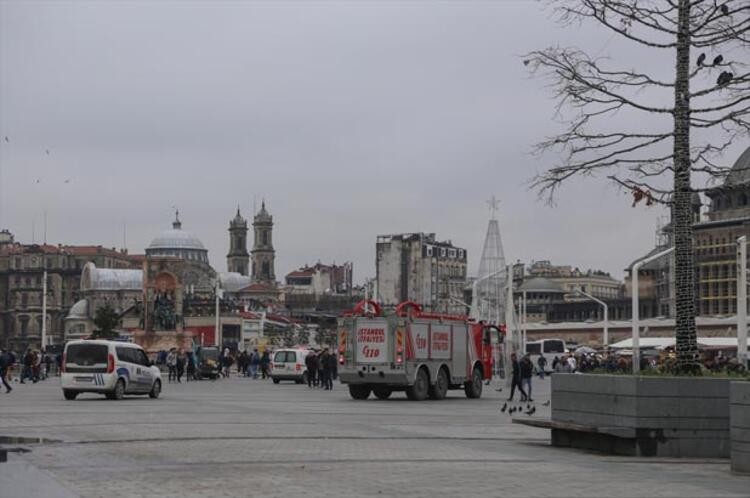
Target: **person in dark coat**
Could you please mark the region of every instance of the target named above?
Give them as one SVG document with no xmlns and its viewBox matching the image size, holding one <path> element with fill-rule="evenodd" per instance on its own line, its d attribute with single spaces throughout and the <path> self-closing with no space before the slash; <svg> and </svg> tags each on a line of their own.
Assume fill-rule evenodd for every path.
<svg viewBox="0 0 750 498">
<path fill-rule="evenodd" d="M 264 350 L 260 360 L 261 374 L 262 379 L 265 379 L 269 377 L 270 354 L 268 350 Z"/>
<path fill-rule="evenodd" d="M 0 380 L 6 389 L 6 393 L 10 393 L 12 389 L 7 380 L 8 372 L 12 365 L 12 360 L 11 355 L 4 349 L 0 351 Z"/>
<path fill-rule="evenodd" d="M 328 367 L 328 359 L 330 355 L 327 348 L 325 348 L 319 358 L 319 363 L 320 387 L 326 389 L 328 385 L 328 378 L 330 374 L 330 371 Z"/>
<path fill-rule="evenodd" d="M 527 396 L 521 384 L 521 371 L 520 366 L 515 353 L 514 352 L 511 356 L 512 371 L 511 386 L 511 392 L 508 401 L 513 401 L 516 386 L 519 390 L 521 394 L 521 401 L 525 401 Z"/>
<path fill-rule="evenodd" d="M 311 351 L 305 358 L 305 364 L 307 368 L 308 376 L 308 387 L 311 388 L 318 385 L 318 358 L 315 352 Z"/>
<path fill-rule="evenodd" d="M 328 372 L 326 378 L 327 383 L 326 390 L 333 390 L 333 378 L 337 375 L 337 370 L 336 355 L 329 352 L 326 362 Z"/>
<path fill-rule="evenodd" d="M 525 401 L 533 402 L 532 395 L 532 387 L 533 365 L 528 354 L 521 359 L 520 364 L 521 386 L 526 388 L 526 393 L 521 389 L 521 394 L 525 396 L 520 400 Z"/>
</svg>

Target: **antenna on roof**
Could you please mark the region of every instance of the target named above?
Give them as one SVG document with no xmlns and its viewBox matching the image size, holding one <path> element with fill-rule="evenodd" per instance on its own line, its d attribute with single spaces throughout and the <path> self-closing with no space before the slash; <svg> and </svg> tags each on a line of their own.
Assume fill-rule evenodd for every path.
<svg viewBox="0 0 750 498">
<path fill-rule="evenodd" d="M 127 247 L 127 233 L 126 231 L 127 225 L 125 221 L 123 223 L 123 247 L 121 248 L 126 249 Z"/>
<path fill-rule="evenodd" d="M 47 213 L 46 208 L 43 212 L 43 245 L 47 245 Z"/>
</svg>

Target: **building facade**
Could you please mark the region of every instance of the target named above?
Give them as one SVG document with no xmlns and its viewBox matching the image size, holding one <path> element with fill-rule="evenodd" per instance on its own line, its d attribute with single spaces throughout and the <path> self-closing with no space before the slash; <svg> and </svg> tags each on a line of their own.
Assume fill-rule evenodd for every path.
<svg viewBox="0 0 750 498">
<path fill-rule="evenodd" d="M 463 293 L 467 277 L 467 253 L 465 249 L 454 246 L 450 241 L 441 242 L 436 239 L 435 234 L 415 233 L 378 236 L 376 244 L 376 273 L 378 300 L 386 306 L 394 306 L 403 301 L 412 300 L 431 311 L 451 313 L 464 313 L 466 308 L 463 304 Z"/>
<path fill-rule="evenodd" d="M 126 269 L 134 267 L 134 260 L 123 250 L 108 249 L 101 246 L 77 246 L 22 244 L 15 242 L 11 236 L 7 236 L 0 245 L 0 344 L 19 351 L 29 347 L 41 348 L 43 320 L 43 275 L 47 272 L 46 330 L 48 346 L 60 345 L 64 342 L 65 320 L 69 311 L 81 296 L 81 275 L 83 268 L 90 262 L 101 268 L 113 268 Z"/>
</svg>

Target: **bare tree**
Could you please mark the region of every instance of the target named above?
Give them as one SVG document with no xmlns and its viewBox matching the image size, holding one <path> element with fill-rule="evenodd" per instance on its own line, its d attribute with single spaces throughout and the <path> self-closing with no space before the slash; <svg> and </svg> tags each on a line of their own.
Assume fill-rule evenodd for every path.
<svg viewBox="0 0 750 498">
<path fill-rule="evenodd" d="M 695 317 L 695 299 L 691 197 L 728 171 L 718 160 L 736 137 L 750 134 L 750 73 L 747 66 L 750 44 L 750 0 L 561 0 L 553 3 L 560 23 L 569 24 L 590 20 L 638 46 L 647 54 L 674 53 L 674 73 L 662 78 L 651 72 L 612 66 L 611 60 L 590 55 L 579 49 L 553 47 L 527 54 L 524 61 L 533 73 L 548 77 L 558 102 L 557 115 L 565 118 L 567 125 L 563 132 L 538 144 L 538 151 L 555 151 L 562 158 L 561 163 L 537 176 L 532 184 L 549 201 L 563 182 L 578 175 L 606 174 L 609 179 L 633 193 L 634 201 L 659 202 L 670 205 L 675 247 L 676 341 L 679 371 L 699 372 Z M 692 188 L 691 177 L 694 173 L 706 183 L 703 188 Z M 637 127 L 629 128 L 625 122 L 638 122 Z M 699 55 L 691 62 L 691 50 Z"/>
</svg>

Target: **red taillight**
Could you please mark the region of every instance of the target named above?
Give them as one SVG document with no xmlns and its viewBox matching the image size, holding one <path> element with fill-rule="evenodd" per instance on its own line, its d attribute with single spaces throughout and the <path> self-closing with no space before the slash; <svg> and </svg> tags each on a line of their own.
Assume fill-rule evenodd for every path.
<svg viewBox="0 0 750 498">
<path fill-rule="evenodd" d="M 296 370 L 299 371 L 302 369 L 302 365 L 300 364 L 296 364 Z"/>
<path fill-rule="evenodd" d="M 345 363 L 345 358 L 343 354 L 339 356 L 339 363 L 340 365 L 344 365 Z"/>
<path fill-rule="evenodd" d="M 115 362 L 114 356 L 111 354 L 108 355 L 107 373 L 110 374 L 114 372 Z"/>
<path fill-rule="evenodd" d="M 65 371 L 66 357 L 66 353 L 63 353 L 61 367 L 61 373 L 64 373 Z"/>
</svg>

